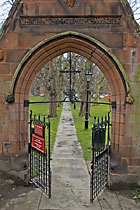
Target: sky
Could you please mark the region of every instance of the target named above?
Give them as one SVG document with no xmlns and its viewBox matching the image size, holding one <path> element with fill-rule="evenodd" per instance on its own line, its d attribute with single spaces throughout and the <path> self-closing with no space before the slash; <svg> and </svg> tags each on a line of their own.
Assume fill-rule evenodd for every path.
<svg viewBox="0 0 140 210">
<path fill-rule="evenodd" d="M 10 5 L 4 6 L 6 7 L 1 8 L 3 3 L 6 1 L 4 0 L 0 0 L 0 28 L 1 26 L 1 22 L 5 20 L 8 16 L 8 13 L 11 7 Z"/>
<path fill-rule="evenodd" d="M 0 27 L 1 29 L 1 24 L 2 26 L 1 22 L 5 20 L 7 18 L 9 10 L 10 10 L 10 5 L 4 6 L 6 7 L 1 8 L 3 3 L 7 0 L 0 0 Z M 139 9 L 134 13 L 136 13 L 135 18 L 139 18 L 140 16 L 140 0 L 137 0 L 138 6 Z M 135 8 L 136 7 L 132 8 L 135 9 Z M 139 22 L 140 24 L 140 19 Z M 128 0 L 130 1 L 132 0 Z"/>
<path fill-rule="evenodd" d="M 136 0 L 137 4 L 138 5 L 132 8 L 134 13 L 135 18 L 138 19 L 139 19 L 139 20 L 136 21 L 140 23 L 140 20 L 139 18 L 140 18 L 140 0 Z M 129 2 L 131 1 L 133 0 L 129 0 Z M 132 6 L 132 5 L 131 4 L 131 6 Z M 137 10 L 137 8 L 138 8 L 138 9 Z"/>
</svg>

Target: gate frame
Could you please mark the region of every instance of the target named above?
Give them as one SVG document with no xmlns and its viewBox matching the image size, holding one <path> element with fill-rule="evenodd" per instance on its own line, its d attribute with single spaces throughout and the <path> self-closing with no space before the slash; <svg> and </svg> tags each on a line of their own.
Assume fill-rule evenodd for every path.
<svg viewBox="0 0 140 210">
<path fill-rule="evenodd" d="M 96 118 L 95 116 L 94 121 L 92 129 L 92 159 L 91 163 L 90 182 L 90 202 L 93 203 L 93 201 L 99 194 L 104 188 L 105 186 L 109 185 L 109 179 L 110 157 L 109 159 L 110 151 L 110 125 L 111 127 L 110 120 L 110 113 L 109 111 L 107 116 L 105 116 L 105 119 L 101 118 L 101 122 L 99 116 L 96 123 Z M 102 129 L 105 129 L 104 138 L 104 147 L 98 148 L 95 147 L 95 140 L 97 136 L 96 135 L 97 132 L 101 132 L 99 133 L 98 133 L 100 138 L 102 137 L 101 135 L 104 130 Z M 101 172 L 101 173 L 96 171 L 101 163 L 99 162 L 100 160 L 103 161 L 102 158 L 104 158 L 103 166 L 105 166 L 102 168 L 106 171 L 105 174 Z M 103 180 L 102 177 L 99 175 L 103 175 L 106 176 Z M 100 186 L 98 187 L 97 185 L 99 184 Z M 107 131 L 107 135 L 106 133 Z M 106 141 L 107 139 L 107 143 Z M 94 179 L 95 177 L 95 181 Z"/>
<path fill-rule="evenodd" d="M 35 114 L 33 117 L 32 110 L 30 110 L 30 123 L 29 121 L 30 129 L 30 142 L 28 143 L 28 147 L 30 163 L 30 182 L 32 182 L 44 192 L 48 195 L 49 198 L 51 198 L 51 168 L 50 163 L 51 159 L 50 152 L 50 140 L 51 142 L 50 135 L 50 120 L 48 115 L 47 120 L 48 118 L 48 122 L 46 122 L 46 117 L 44 116 L 43 115 L 43 120 L 41 120 L 41 116 L 39 114 L 37 119 Z M 43 137 L 45 141 L 45 152 L 44 154 L 38 150 L 33 147 L 32 144 L 32 135 L 34 131 L 32 130 L 34 129 L 32 126 L 33 123 L 37 123 L 43 126 Z M 33 156 L 32 152 L 37 153 L 35 154 L 39 155 L 39 159 L 41 156 L 41 163 L 42 165 L 42 157 L 44 162 L 45 159 L 46 166 L 43 165 L 43 170 L 41 165 L 41 170 L 40 169 L 40 164 L 39 167 L 39 183 L 37 180 L 37 182 L 33 179 L 34 177 L 32 176 L 33 162 Z M 46 146 L 45 132 L 46 126 L 48 130 L 48 152 Z M 42 183 L 41 184 L 42 178 L 42 174 L 44 175 L 45 172 L 45 179 L 46 186 L 43 186 Z M 40 180 L 40 175 L 41 177 L 41 181 Z M 45 167 L 45 171 L 44 169 Z"/>
</svg>

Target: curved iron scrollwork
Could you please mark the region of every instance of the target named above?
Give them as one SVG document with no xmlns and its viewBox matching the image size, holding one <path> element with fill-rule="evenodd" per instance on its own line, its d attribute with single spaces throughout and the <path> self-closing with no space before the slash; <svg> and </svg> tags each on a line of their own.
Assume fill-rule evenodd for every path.
<svg viewBox="0 0 140 210">
<path fill-rule="evenodd" d="M 8 103 L 12 103 L 16 100 L 15 99 L 14 95 L 10 95 L 6 96 L 6 102 Z"/>
</svg>

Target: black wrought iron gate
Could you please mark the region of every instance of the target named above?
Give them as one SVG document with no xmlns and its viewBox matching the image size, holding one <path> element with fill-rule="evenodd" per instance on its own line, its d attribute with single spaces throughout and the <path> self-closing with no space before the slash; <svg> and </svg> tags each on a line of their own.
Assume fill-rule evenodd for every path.
<svg viewBox="0 0 140 210">
<path fill-rule="evenodd" d="M 43 117 L 43 119 L 42 120 L 40 115 L 38 116 L 32 114 L 32 111 L 30 111 L 30 141 L 29 145 L 30 163 L 30 181 L 36 185 L 38 187 L 44 192 L 47 194 L 50 199 L 51 195 L 51 176 L 50 157 L 50 122 L 49 118 Z"/>
<path fill-rule="evenodd" d="M 100 119 L 95 117 L 94 119 L 94 123 L 92 129 L 92 159 L 91 163 L 90 182 L 90 198 L 91 204 L 93 201 L 108 183 L 109 163 L 109 150 L 110 130 L 110 117 L 108 112 L 108 117 L 107 115 L 104 119 L 102 118 Z"/>
<path fill-rule="evenodd" d="M 51 174 L 50 159 L 51 161 L 50 154 L 50 119 L 45 117 L 42 120 L 40 116 L 33 115 L 31 110 L 30 117 L 30 141 L 29 145 L 30 163 L 30 181 L 32 182 L 48 195 L 49 199 L 51 196 Z M 93 201 L 108 183 L 109 167 L 109 158 L 110 136 L 110 113 L 103 119 L 103 118 L 94 117 L 94 121 L 92 129 L 92 156 L 90 176 L 90 201 L 93 202 Z M 24 105 L 25 107 L 29 107 L 29 104 L 52 103 L 65 102 L 82 103 L 80 102 L 86 103 L 101 104 L 112 105 L 112 108 L 116 108 L 116 103 L 114 100 L 112 103 L 100 102 L 102 103 L 94 102 L 80 101 L 76 99 L 72 101 L 73 100 L 67 101 L 64 100 L 60 101 L 52 101 L 32 102 L 25 100 Z M 47 129 L 47 135 L 45 134 Z"/>
</svg>

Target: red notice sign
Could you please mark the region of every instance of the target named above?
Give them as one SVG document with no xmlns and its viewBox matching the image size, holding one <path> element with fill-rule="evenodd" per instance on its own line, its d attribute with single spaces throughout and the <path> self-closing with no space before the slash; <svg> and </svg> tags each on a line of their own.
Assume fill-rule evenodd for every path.
<svg viewBox="0 0 140 210">
<path fill-rule="evenodd" d="M 43 153 L 45 153 L 45 139 L 42 138 L 34 134 L 32 134 L 32 147 L 33 147 Z"/>
<path fill-rule="evenodd" d="M 35 123 L 34 126 L 34 133 L 39 136 L 43 137 L 43 125 L 42 125 Z"/>
</svg>

